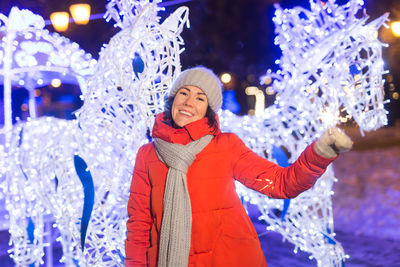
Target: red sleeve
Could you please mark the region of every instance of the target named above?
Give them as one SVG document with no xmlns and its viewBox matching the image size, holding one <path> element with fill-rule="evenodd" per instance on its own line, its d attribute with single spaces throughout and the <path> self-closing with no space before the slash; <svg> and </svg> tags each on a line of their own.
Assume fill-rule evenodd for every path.
<svg viewBox="0 0 400 267">
<path fill-rule="evenodd" d="M 335 158 L 328 159 L 320 156 L 315 152 L 314 143 L 306 148 L 295 162 L 288 167 L 284 168 L 258 155 L 249 149 L 236 135 L 232 135 L 231 141 L 235 156 L 233 160 L 233 170 L 234 178 L 250 188 L 273 198 L 293 198 L 313 186 L 318 178 L 324 173 L 327 167 Z"/>
<path fill-rule="evenodd" d="M 125 242 L 125 249 L 126 255 L 125 262 L 125 266 L 133 266 L 138 267 L 147 266 L 147 251 L 150 245 L 150 232 L 152 221 L 150 206 L 150 196 L 151 188 L 145 163 L 143 148 L 141 146 L 137 154 L 131 185 L 129 199 L 127 208 L 129 217 L 127 223 L 127 234 Z"/>
</svg>

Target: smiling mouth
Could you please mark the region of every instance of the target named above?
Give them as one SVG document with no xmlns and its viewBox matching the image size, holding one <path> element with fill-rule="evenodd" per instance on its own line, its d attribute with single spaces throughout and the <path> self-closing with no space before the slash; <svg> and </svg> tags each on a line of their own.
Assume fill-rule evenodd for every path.
<svg viewBox="0 0 400 267">
<path fill-rule="evenodd" d="M 194 115 L 190 113 L 182 110 L 178 111 L 182 114 L 184 114 L 184 115 L 192 117 Z"/>
</svg>

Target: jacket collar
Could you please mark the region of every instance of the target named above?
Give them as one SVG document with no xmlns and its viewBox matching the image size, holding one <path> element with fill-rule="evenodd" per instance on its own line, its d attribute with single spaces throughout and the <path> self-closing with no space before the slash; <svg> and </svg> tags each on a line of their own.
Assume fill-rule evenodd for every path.
<svg viewBox="0 0 400 267">
<path fill-rule="evenodd" d="M 156 138 L 160 138 L 168 142 L 172 143 L 176 143 L 180 144 L 185 145 L 190 142 L 198 139 L 208 134 L 216 135 L 220 133 L 218 115 L 216 116 L 218 128 L 214 133 L 213 129 L 209 127 L 207 117 L 188 124 L 181 128 L 173 128 L 170 121 L 164 120 L 164 113 L 159 113 L 156 117 L 155 123 L 152 132 L 152 136 Z"/>
</svg>

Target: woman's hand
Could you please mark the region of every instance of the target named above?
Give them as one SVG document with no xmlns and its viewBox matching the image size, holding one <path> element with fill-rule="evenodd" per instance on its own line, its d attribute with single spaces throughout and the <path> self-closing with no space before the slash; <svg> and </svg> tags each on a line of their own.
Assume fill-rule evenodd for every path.
<svg viewBox="0 0 400 267">
<path fill-rule="evenodd" d="M 326 130 L 320 138 L 316 141 L 315 145 L 315 149 L 318 154 L 323 157 L 327 158 L 331 158 L 336 157 L 339 153 L 349 151 L 352 147 L 353 143 L 351 139 L 342 131 L 339 128 L 335 127 L 334 128 L 330 128 Z"/>
</svg>

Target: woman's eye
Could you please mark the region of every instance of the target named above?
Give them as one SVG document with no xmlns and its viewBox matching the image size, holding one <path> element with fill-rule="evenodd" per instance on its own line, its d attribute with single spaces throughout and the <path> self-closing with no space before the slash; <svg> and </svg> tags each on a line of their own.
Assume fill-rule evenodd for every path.
<svg viewBox="0 0 400 267">
<path fill-rule="evenodd" d="M 203 98 L 199 98 L 201 97 L 197 98 L 198 100 L 204 102 L 206 100 Z"/>
<path fill-rule="evenodd" d="M 186 96 L 188 94 L 186 92 L 182 91 L 181 90 L 180 94 Z"/>
</svg>

